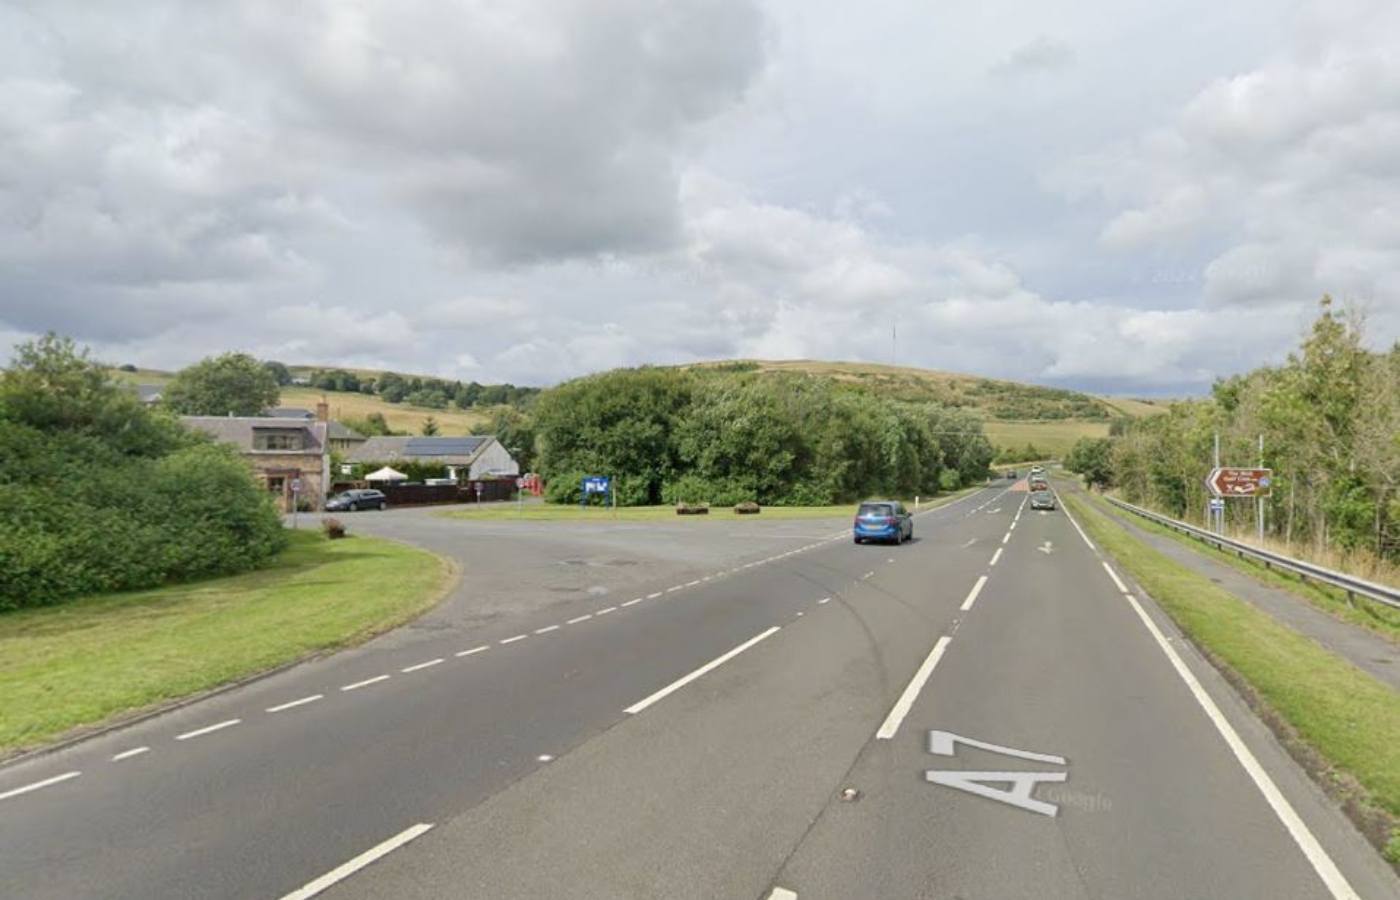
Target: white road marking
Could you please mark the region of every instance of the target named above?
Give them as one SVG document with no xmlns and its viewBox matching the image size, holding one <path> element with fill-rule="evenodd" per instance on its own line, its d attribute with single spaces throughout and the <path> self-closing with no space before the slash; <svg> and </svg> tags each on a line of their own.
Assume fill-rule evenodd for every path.
<svg viewBox="0 0 1400 900">
<path fill-rule="evenodd" d="M 406 667 L 401 669 L 401 673 L 411 673 L 437 665 L 443 662 L 443 658 L 437 658 Z"/>
<path fill-rule="evenodd" d="M 981 575 L 967 596 L 960 608 L 963 611 L 970 610 L 987 581 L 989 576 Z"/>
<path fill-rule="evenodd" d="M 871 577 L 875 574 L 873 571 L 870 571 L 861 576 L 861 580 L 867 579 Z"/>
<path fill-rule="evenodd" d="M 1107 561 L 1102 562 L 1103 567 L 1115 584 L 1119 591 L 1126 594 L 1129 591 L 1127 587 L 1113 569 L 1109 566 Z"/>
<path fill-rule="evenodd" d="M 972 538 L 967 541 L 961 545 L 960 549 L 966 549 L 970 547 L 976 543 L 976 538 Z"/>
<path fill-rule="evenodd" d="M 1004 536 L 1002 540 L 1002 545 L 1006 544 L 1011 536 L 1010 530 Z"/>
<path fill-rule="evenodd" d="M 549 754 L 542 754 L 536 757 L 538 762 L 547 763 L 553 761 L 554 757 Z"/>
<path fill-rule="evenodd" d="M 535 630 L 534 634 L 538 635 L 548 633 L 559 629 L 560 626 L 556 624 L 540 628 Z"/>
<path fill-rule="evenodd" d="M 650 706 L 721 665 L 780 630 L 780 626 L 773 626 L 768 629 L 697 669 L 625 709 L 628 714 L 637 714 Z"/>
<path fill-rule="evenodd" d="M 712 580 L 713 576 L 706 575 L 699 580 L 702 582 L 708 582 Z"/>
<path fill-rule="evenodd" d="M 659 591 L 646 595 L 646 599 L 655 599 L 662 596 L 662 594 L 665 592 Z"/>
<path fill-rule="evenodd" d="M 280 900 L 307 900 L 346 878 L 398 848 L 415 839 L 434 827 L 432 823 L 420 823 L 411 827 L 343 864 L 330 872 L 283 896 Z"/>
<path fill-rule="evenodd" d="M 679 585 L 673 586 L 666 589 L 665 593 L 669 593 L 674 592 L 681 590 L 684 586 Z"/>
<path fill-rule="evenodd" d="M 1360 900 L 1358 895 L 1226 718 L 1215 703 L 1139 603 L 1131 594 L 1126 594 L 1127 599 L 1154 639 L 1245 770 L 1300 848 L 1335 900 Z"/>
<path fill-rule="evenodd" d="M 174 740 L 182 741 L 205 735 L 217 731 L 240 724 L 242 720 L 237 718 L 227 720 L 182 734 L 176 736 Z"/>
<path fill-rule="evenodd" d="M 567 620 L 566 624 L 576 624 L 591 619 L 594 614 L 586 614 Z"/>
<path fill-rule="evenodd" d="M 886 562 L 891 564 L 895 562 L 895 558 L 887 558 Z"/>
<path fill-rule="evenodd" d="M 640 603 L 644 598 L 639 597 L 620 604 L 621 607 L 625 608 Z"/>
<path fill-rule="evenodd" d="M 1053 552 L 1053 541 L 1046 540 L 1040 547 L 1036 548 L 1039 552 L 1049 555 Z"/>
<path fill-rule="evenodd" d="M 520 635 L 513 636 L 509 638 L 498 641 L 499 644 L 504 645 L 519 641 L 527 638 L 528 634 L 518 634 Z"/>
<path fill-rule="evenodd" d="M 828 603 L 832 599 L 831 597 L 827 597 L 818 601 L 818 604 L 821 605 Z"/>
<path fill-rule="evenodd" d="M 459 657 L 463 657 L 475 654 L 489 649 L 489 645 L 482 645 L 455 653 L 454 656 Z"/>
<path fill-rule="evenodd" d="M 1064 512 L 1066 516 L 1085 543 L 1090 549 L 1097 552 L 1095 546 L 1082 529 L 1069 511 L 1068 507 L 1066 507 L 1056 494 L 1057 503 Z"/>
<path fill-rule="evenodd" d="M 384 674 L 365 680 L 340 687 L 340 691 L 351 691 L 389 679 L 390 675 Z"/>
<path fill-rule="evenodd" d="M 950 642 L 951 638 L 947 636 L 941 636 L 929 654 L 920 666 L 876 733 L 876 739 L 888 740 L 894 737 L 902 723 Z"/>
<path fill-rule="evenodd" d="M 116 762 L 131 758 L 148 752 L 150 748 L 147 746 L 142 746 L 118 753 L 111 757 L 111 761 Z"/>
<path fill-rule="evenodd" d="M 0 800 L 23 794 L 72 779 L 81 775 L 80 771 L 75 770 L 10 790 L 0 794 Z"/>
<path fill-rule="evenodd" d="M 269 713 L 274 713 L 297 707 L 323 699 L 323 694 L 315 694 L 282 704 L 267 708 L 265 711 Z"/>
<path fill-rule="evenodd" d="M 796 892 L 780 887 L 774 887 L 766 899 L 767 900 L 797 900 L 798 896 Z"/>
<path fill-rule="evenodd" d="M 600 616 L 611 613 L 617 609 L 616 605 L 596 611 L 595 615 Z"/>
<path fill-rule="evenodd" d="M 1016 522 L 1014 520 L 1009 527 L 1008 532 L 1013 531 L 1015 531 L 1014 530 L 1016 526 Z"/>
<path fill-rule="evenodd" d="M 701 580 L 697 579 L 689 582 L 685 583 L 684 587 L 690 587 L 698 585 L 701 583 Z"/>
<path fill-rule="evenodd" d="M 1004 548 L 999 547 L 994 554 L 990 561 L 989 566 L 995 566 L 1002 554 Z"/>
</svg>

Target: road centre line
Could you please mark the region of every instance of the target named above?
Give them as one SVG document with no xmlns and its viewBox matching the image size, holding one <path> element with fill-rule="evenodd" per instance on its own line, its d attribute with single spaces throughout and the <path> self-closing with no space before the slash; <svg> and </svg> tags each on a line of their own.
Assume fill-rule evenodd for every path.
<svg viewBox="0 0 1400 900">
<path fill-rule="evenodd" d="M 1242 766 L 1299 847 L 1332 896 L 1338 900 L 1360 900 L 1358 895 L 1317 840 L 1203 687 L 1140 604 L 1131 594 L 1125 594 L 1127 600 Z"/>
<path fill-rule="evenodd" d="M 324 694 L 315 694 L 271 707 L 266 708 L 265 712 L 270 713 L 274 713 L 308 704 L 323 699 Z"/>
<path fill-rule="evenodd" d="M 1011 533 L 1009 530 L 1004 536 L 1002 540 L 1002 544 L 1006 544 L 1009 540 Z"/>
<path fill-rule="evenodd" d="M 799 894 L 788 889 L 780 887 L 774 887 L 766 899 L 767 900 L 797 900 Z"/>
<path fill-rule="evenodd" d="M 69 780 L 81 776 L 81 771 L 74 770 L 59 775 L 0 793 L 0 800 L 20 795 Z"/>
<path fill-rule="evenodd" d="M 1128 589 L 1124 583 L 1116 573 L 1109 565 L 1106 561 L 1101 561 L 1103 567 L 1113 581 L 1120 592 L 1126 594 L 1128 593 Z"/>
<path fill-rule="evenodd" d="M 963 611 L 970 610 L 988 579 L 988 575 L 981 575 L 967 596 L 960 608 Z"/>
<path fill-rule="evenodd" d="M 688 587 L 698 586 L 701 582 L 700 578 L 686 583 L 682 586 L 689 588 Z"/>
<path fill-rule="evenodd" d="M 826 597 L 818 601 L 818 605 L 822 605 L 827 603 L 833 598 L 829 597 Z"/>
<path fill-rule="evenodd" d="M 576 624 L 593 618 L 593 614 L 589 613 L 567 620 L 565 624 Z"/>
<path fill-rule="evenodd" d="M 383 674 L 362 681 L 343 686 L 339 689 L 342 691 L 351 691 L 386 680 L 391 677 L 387 674 Z"/>
<path fill-rule="evenodd" d="M 182 734 L 176 736 L 174 740 L 182 741 L 205 735 L 217 731 L 240 724 L 243 719 L 237 718 L 227 720 Z"/>
<path fill-rule="evenodd" d="M 907 714 L 951 641 L 950 637 L 942 636 L 938 640 L 886 717 L 876 734 L 877 739 L 888 740 L 894 737 Z"/>
<path fill-rule="evenodd" d="M 125 751 L 116 754 L 111 757 L 112 762 L 122 761 L 145 753 L 149 751 L 149 746 L 141 746 Z"/>
<path fill-rule="evenodd" d="M 780 630 L 780 626 L 775 625 L 702 666 L 625 709 L 626 713 L 635 715 L 679 689 L 699 678 Z"/>
<path fill-rule="evenodd" d="M 604 608 L 596 611 L 595 615 L 600 616 L 608 614 L 614 611 L 618 608 L 615 605 L 610 607 Z"/>
<path fill-rule="evenodd" d="M 489 649 L 489 645 L 482 645 L 455 653 L 454 656 L 459 657 L 463 657 L 475 654 Z"/>
<path fill-rule="evenodd" d="M 658 591 L 646 595 L 646 599 L 655 599 L 662 596 L 664 592 L 662 591 Z"/>
<path fill-rule="evenodd" d="M 560 625 L 554 625 L 546 626 L 535 630 L 534 634 L 538 635 L 548 633 L 559 629 Z"/>
<path fill-rule="evenodd" d="M 620 604 L 621 607 L 625 608 L 642 602 L 644 598 L 638 597 Z"/>
<path fill-rule="evenodd" d="M 443 658 L 437 658 L 406 667 L 401 669 L 401 673 L 411 673 L 437 665 L 443 662 Z"/>
<path fill-rule="evenodd" d="M 499 644 L 504 645 L 525 639 L 529 636 L 526 634 L 518 634 L 520 635 L 513 636 L 509 638 L 498 641 Z"/>
<path fill-rule="evenodd" d="M 1001 556 L 1004 548 L 999 547 L 994 554 L 989 563 L 989 567 L 994 567 Z"/>
<path fill-rule="evenodd" d="M 665 593 L 670 593 L 681 590 L 683 586 L 678 585 L 666 589 Z"/>
<path fill-rule="evenodd" d="M 431 823 L 419 823 L 403 831 L 296 890 L 284 895 L 280 900 L 307 900 L 346 878 L 398 848 L 415 839 L 435 826 Z"/>
</svg>

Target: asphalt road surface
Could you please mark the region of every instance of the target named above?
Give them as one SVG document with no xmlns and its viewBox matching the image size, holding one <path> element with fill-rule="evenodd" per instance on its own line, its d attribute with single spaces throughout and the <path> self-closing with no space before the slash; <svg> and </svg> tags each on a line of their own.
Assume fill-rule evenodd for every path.
<svg viewBox="0 0 1400 900">
<path fill-rule="evenodd" d="M 366 645 L 51 754 L 0 769 L 0 897 L 9 898 L 804 898 L 1380 898 L 1400 895 L 1394 875 L 1156 609 L 1102 559 L 1063 512 L 1031 513 L 1021 492 L 996 486 L 917 518 L 912 544 L 853 546 L 847 520 L 713 523 L 489 523 L 446 520 L 418 510 L 351 519 L 353 528 L 396 536 L 457 557 L 465 574 L 455 595 L 422 621 Z"/>
</svg>

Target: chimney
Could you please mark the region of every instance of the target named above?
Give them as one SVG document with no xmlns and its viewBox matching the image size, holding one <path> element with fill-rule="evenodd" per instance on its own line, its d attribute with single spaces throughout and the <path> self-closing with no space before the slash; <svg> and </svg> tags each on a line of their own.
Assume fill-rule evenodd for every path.
<svg viewBox="0 0 1400 900">
<path fill-rule="evenodd" d="M 316 405 L 316 417 L 319 422 L 327 422 L 329 417 L 329 407 L 324 395 Z"/>
</svg>

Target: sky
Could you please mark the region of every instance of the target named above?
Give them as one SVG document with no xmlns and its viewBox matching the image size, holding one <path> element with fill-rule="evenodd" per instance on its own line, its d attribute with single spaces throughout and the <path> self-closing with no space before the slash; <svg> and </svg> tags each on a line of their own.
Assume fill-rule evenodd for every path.
<svg viewBox="0 0 1400 900">
<path fill-rule="evenodd" d="M 1400 3 L 1383 0 L 982 0 L 978 3 L 805 0 L 353 0 L 162 2 L 0 1 L 0 352 L 49 329 L 73 337 L 106 361 L 172 369 L 229 349 L 295 364 L 330 364 L 540 386 L 610 367 L 728 358 L 809 358 L 889 362 L 1117 394 L 1176 396 L 1205 391 L 1215 377 L 1282 361 L 1306 331 L 1324 291 L 1363 314 L 1372 347 L 1400 340 Z"/>
</svg>

